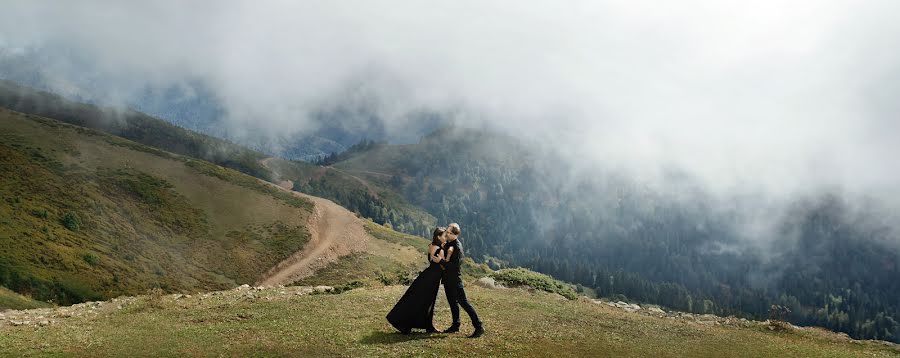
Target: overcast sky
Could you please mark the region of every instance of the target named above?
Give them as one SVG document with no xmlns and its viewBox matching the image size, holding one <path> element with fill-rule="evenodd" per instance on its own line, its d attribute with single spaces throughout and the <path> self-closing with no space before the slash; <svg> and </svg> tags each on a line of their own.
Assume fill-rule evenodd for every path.
<svg viewBox="0 0 900 358">
<path fill-rule="evenodd" d="M 233 121 L 252 120 L 279 130 L 304 127 L 308 110 L 337 99 L 350 88 L 361 86 L 376 94 L 388 119 L 422 108 L 466 112 L 464 121 L 481 122 L 580 155 L 586 167 L 596 164 L 622 166 L 649 175 L 664 167 L 684 168 L 720 191 L 747 184 L 780 193 L 822 187 L 892 196 L 900 193 L 900 25 L 900 1 L 524 1 L 297 1 L 6 1 L 0 7 L 0 46 L 7 55 L 36 48 L 63 47 L 89 60 L 98 70 L 122 81 L 123 88 L 137 88 L 147 84 L 165 86 L 196 77 L 209 83 L 224 102 Z M 59 68 L 66 68 L 67 57 L 59 57 Z"/>
</svg>

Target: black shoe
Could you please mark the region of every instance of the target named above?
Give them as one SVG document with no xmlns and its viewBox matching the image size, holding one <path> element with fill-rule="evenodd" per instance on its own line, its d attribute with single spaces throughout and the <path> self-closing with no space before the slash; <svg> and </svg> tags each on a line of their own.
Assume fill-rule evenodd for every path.
<svg viewBox="0 0 900 358">
<path fill-rule="evenodd" d="M 459 325 L 453 325 L 447 329 L 442 332 L 444 333 L 454 333 L 459 332 Z"/>
<path fill-rule="evenodd" d="M 477 327 L 473 333 L 468 337 L 471 338 L 476 338 L 481 337 L 484 333 L 485 332 L 483 328 L 484 327 Z"/>
<path fill-rule="evenodd" d="M 431 327 L 426 329 L 426 333 L 442 333 L 441 331 L 436 329 L 437 328 Z"/>
</svg>

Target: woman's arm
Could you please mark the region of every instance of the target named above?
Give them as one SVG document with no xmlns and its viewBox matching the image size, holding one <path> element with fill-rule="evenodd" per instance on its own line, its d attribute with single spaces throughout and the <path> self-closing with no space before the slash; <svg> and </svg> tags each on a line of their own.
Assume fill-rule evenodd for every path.
<svg viewBox="0 0 900 358">
<path fill-rule="evenodd" d="M 444 260 L 444 256 L 442 252 L 438 253 L 438 247 L 434 245 L 429 245 L 429 255 L 432 261 L 436 263 L 439 263 Z"/>
</svg>

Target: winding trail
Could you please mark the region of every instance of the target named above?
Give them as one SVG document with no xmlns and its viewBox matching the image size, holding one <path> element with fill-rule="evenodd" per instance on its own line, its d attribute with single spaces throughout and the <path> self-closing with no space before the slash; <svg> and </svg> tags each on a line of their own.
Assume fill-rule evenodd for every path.
<svg viewBox="0 0 900 358">
<path fill-rule="evenodd" d="M 284 187 L 284 182 L 279 185 L 260 180 L 261 182 L 274 186 L 310 201 L 314 204 L 314 211 L 309 217 L 307 227 L 311 235 L 309 242 L 300 250 L 267 271 L 257 282 L 256 286 L 266 286 L 285 285 L 312 275 L 317 270 L 322 268 L 344 256 L 365 250 L 371 238 L 365 229 L 362 221 L 353 213 L 329 200 L 289 190 Z M 260 162 L 264 165 L 268 164 L 268 158 Z"/>
</svg>

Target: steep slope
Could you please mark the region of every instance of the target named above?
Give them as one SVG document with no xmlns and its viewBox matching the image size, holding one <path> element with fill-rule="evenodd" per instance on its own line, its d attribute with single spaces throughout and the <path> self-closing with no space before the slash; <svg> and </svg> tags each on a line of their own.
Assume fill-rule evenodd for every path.
<svg viewBox="0 0 900 358">
<path fill-rule="evenodd" d="M 224 288 L 255 281 L 270 268 L 301 249 L 311 236 L 306 223 L 314 208 L 311 202 L 261 183 L 258 179 L 199 160 L 166 152 L 95 131 L 36 116 L 0 109 L 0 266 L 0 285 L 40 300 L 64 304 L 145 292 L 148 288 L 159 287 L 169 291 L 192 291 Z"/>
</svg>

